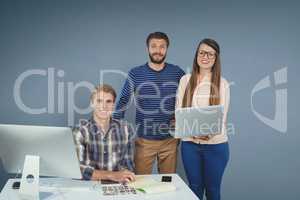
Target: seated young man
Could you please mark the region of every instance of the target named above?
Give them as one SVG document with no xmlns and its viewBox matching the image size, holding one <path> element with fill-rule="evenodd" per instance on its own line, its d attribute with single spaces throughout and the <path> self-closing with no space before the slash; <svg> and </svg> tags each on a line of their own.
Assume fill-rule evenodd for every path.
<svg viewBox="0 0 300 200">
<path fill-rule="evenodd" d="M 88 120 L 80 120 L 79 131 L 74 132 L 77 150 L 81 168 L 83 179 L 88 180 L 109 180 L 119 182 L 127 182 L 136 180 L 133 172 L 134 168 L 134 136 L 133 129 L 124 121 L 112 119 L 112 113 L 115 105 L 116 93 L 112 87 L 108 85 L 98 85 L 92 93 L 90 99 L 93 110 L 92 117 Z"/>
</svg>

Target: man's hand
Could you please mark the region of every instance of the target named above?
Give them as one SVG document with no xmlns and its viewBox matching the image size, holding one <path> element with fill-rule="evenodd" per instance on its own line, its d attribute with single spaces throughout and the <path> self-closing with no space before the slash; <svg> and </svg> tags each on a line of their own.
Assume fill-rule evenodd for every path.
<svg viewBox="0 0 300 200">
<path fill-rule="evenodd" d="M 132 172 L 128 170 L 124 170 L 120 171 L 112 172 L 111 171 L 110 180 L 116 181 L 122 183 L 127 183 L 133 181 L 135 181 L 135 174 Z"/>
<path fill-rule="evenodd" d="M 135 174 L 132 172 L 128 170 L 116 171 L 110 171 L 98 170 L 94 170 L 93 174 L 91 179 L 94 180 L 109 180 L 118 182 L 123 183 L 132 182 L 130 181 L 135 181 Z"/>
</svg>

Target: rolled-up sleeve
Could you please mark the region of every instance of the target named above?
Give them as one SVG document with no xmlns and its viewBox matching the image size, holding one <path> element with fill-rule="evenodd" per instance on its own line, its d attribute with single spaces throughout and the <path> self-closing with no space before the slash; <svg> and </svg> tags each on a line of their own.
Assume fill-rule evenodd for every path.
<svg viewBox="0 0 300 200">
<path fill-rule="evenodd" d="M 88 157 L 87 146 L 87 137 L 86 139 L 87 134 L 86 129 L 83 127 L 81 127 L 74 131 L 73 130 L 74 135 L 74 139 L 76 147 L 78 158 L 80 163 L 80 167 L 82 174 L 82 178 L 85 180 L 90 180 L 92 176 L 94 169 L 94 168 L 90 166 L 90 161 Z"/>
<path fill-rule="evenodd" d="M 125 152 L 126 152 L 122 161 L 122 165 L 121 167 L 122 169 L 126 169 L 132 171 L 134 171 L 134 153 L 135 143 L 136 135 L 132 126 L 132 124 L 128 124 L 124 126 L 124 131 L 127 137 L 127 143 Z"/>
</svg>

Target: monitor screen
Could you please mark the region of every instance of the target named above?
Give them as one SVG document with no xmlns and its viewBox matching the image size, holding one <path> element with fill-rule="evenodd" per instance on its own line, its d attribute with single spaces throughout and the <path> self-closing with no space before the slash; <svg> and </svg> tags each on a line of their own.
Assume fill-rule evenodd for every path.
<svg viewBox="0 0 300 200">
<path fill-rule="evenodd" d="M 45 176 L 50 176 L 70 178 L 81 178 L 80 166 L 76 151 L 76 149 L 71 128 L 63 127 L 34 126 L 22 125 L 8 125 L 0 124 L 0 158 L 3 164 L 5 170 L 9 173 L 18 173 L 22 172 L 25 158 L 26 155 L 34 155 L 40 157 L 40 175 Z"/>
</svg>

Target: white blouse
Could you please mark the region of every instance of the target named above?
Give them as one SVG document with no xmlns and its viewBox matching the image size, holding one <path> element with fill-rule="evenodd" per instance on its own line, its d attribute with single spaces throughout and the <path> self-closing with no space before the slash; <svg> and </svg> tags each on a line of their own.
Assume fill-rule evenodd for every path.
<svg viewBox="0 0 300 200">
<path fill-rule="evenodd" d="M 218 134 L 212 137 L 208 140 L 197 139 L 192 137 L 188 138 L 184 138 L 181 140 L 186 141 L 191 141 L 196 143 L 207 144 L 217 144 L 226 142 L 228 139 L 226 132 L 226 122 L 229 105 L 230 99 L 230 91 L 229 84 L 225 78 L 221 77 L 220 86 L 220 104 L 224 106 L 224 113 L 222 126 L 222 130 L 221 134 Z M 211 75 L 212 74 L 208 74 L 203 77 L 203 78 L 200 83 L 196 86 L 193 96 L 192 101 L 192 107 L 202 107 L 207 106 L 209 105 L 210 89 L 211 81 L 210 83 Z M 178 88 L 177 93 L 176 105 L 176 109 L 181 107 L 182 105 L 183 98 L 186 88 L 191 76 L 191 74 L 187 74 L 181 78 Z"/>
</svg>

